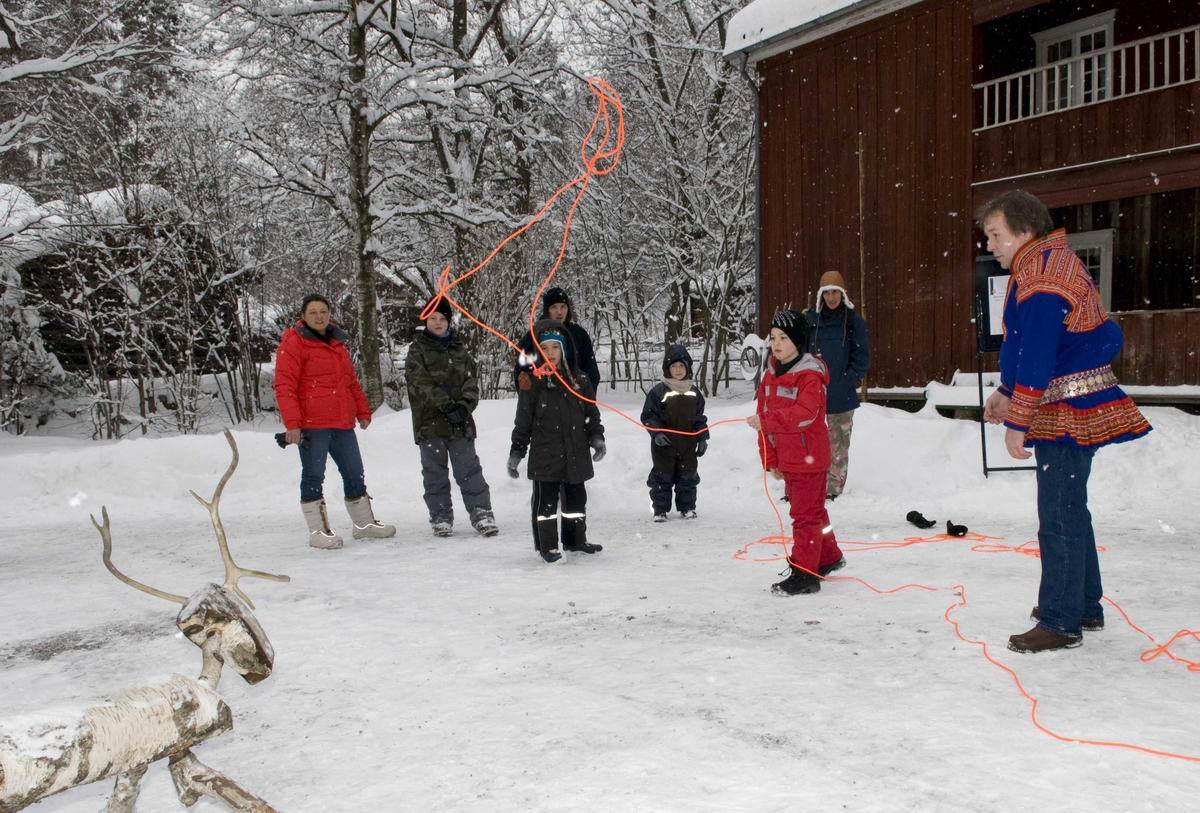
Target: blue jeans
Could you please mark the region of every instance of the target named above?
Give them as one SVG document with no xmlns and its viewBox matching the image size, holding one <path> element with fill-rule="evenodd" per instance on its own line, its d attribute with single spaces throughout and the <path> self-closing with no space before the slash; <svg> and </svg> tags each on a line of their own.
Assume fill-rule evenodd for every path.
<svg viewBox="0 0 1200 813">
<path fill-rule="evenodd" d="M 1038 444 L 1034 446 L 1038 492 L 1039 540 L 1042 575 L 1039 591 L 1040 627 L 1060 634 L 1082 635 L 1082 619 L 1103 619 L 1101 602 L 1103 592 L 1091 516 L 1087 506 L 1087 484 L 1095 450 L 1056 444 Z"/>
<path fill-rule="evenodd" d="M 308 502 L 323 499 L 323 486 L 327 457 L 332 457 L 342 475 L 345 499 L 353 500 L 363 496 L 366 492 L 363 464 L 354 429 L 305 429 L 310 441 L 310 448 L 298 447 L 302 466 L 301 485 L 301 501 Z"/>
</svg>

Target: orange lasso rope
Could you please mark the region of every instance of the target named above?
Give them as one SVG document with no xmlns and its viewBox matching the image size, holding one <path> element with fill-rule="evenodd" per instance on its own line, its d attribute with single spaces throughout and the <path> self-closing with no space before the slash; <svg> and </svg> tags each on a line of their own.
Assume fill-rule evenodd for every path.
<svg viewBox="0 0 1200 813">
<path fill-rule="evenodd" d="M 593 177 L 608 175 L 617 167 L 625 139 L 624 111 L 619 94 L 603 79 L 593 78 L 588 81 L 589 90 L 597 97 L 598 106 L 590 127 L 580 146 L 580 157 L 585 169 L 581 175 L 562 185 L 546 202 L 532 219 L 502 240 L 484 260 L 464 274 L 451 281 L 449 277 L 451 269 L 448 265 L 437 278 L 438 293 L 422 311 L 419 318 L 424 322 L 444 299 L 472 322 L 503 341 L 520 353 L 522 348 L 506 336 L 476 317 L 450 295 L 449 291 L 487 266 L 503 247 L 537 223 L 558 198 L 571 188 L 578 187 L 564 223 L 562 240 L 554 262 L 531 304 L 528 319 L 529 331 L 538 353 L 545 359 L 545 353 L 533 330 L 537 306 L 563 261 L 575 213 Z M 639 427 L 667 433 L 689 436 L 698 435 L 717 425 L 731 423 L 744 423 L 745 419 L 728 419 L 717 422 L 700 431 L 687 431 L 645 426 L 620 410 L 603 402 L 584 396 L 573 388 L 554 365 L 547 363 L 532 367 L 536 377 L 552 375 L 571 393 L 582 400 L 607 409 Z M 598 141 L 594 147 L 589 147 L 598 136 Z"/>
<path fill-rule="evenodd" d="M 1187 762 L 1200 763 L 1200 757 L 1116 741 L 1093 740 L 1062 735 L 1042 724 L 1037 717 L 1039 700 L 1029 693 L 1014 670 L 992 657 L 986 642 L 969 638 L 963 634 L 958 623 L 950 614 L 967 603 L 965 586 L 960 584 L 950 588 L 936 587 L 912 583 L 884 591 L 857 577 L 823 577 L 804 568 L 799 568 L 824 581 L 853 581 L 880 595 L 915 589 L 930 592 L 951 591 L 960 599 L 946 609 L 944 617 L 961 641 L 979 648 L 987 661 L 1008 674 L 1023 697 L 1031 703 L 1030 719 L 1036 729 L 1059 741 L 1103 747 L 1124 749 Z M 968 533 L 964 538 L 938 534 L 928 537 L 910 537 L 899 543 L 839 542 L 839 547 L 860 552 L 903 548 L 915 545 L 959 540 L 984 543 L 972 547 L 973 551 L 985 553 L 1007 552 L 1038 557 L 1040 552 L 1032 541 L 1015 547 L 987 543 L 1001 538 Z M 1162 655 L 1184 665 L 1192 672 L 1200 672 L 1200 664 L 1171 653 L 1170 648 L 1178 641 L 1190 638 L 1200 642 L 1200 633 L 1181 629 L 1168 643 L 1160 645 L 1154 638 L 1132 622 L 1125 610 L 1108 596 L 1103 599 L 1118 610 L 1130 627 L 1145 636 L 1154 646 L 1141 655 L 1142 662 L 1148 662 Z M 733 556 L 745 562 L 750 548 L 759 544 L 779 544 L 784 546 L 784 556 L 750 560 L 764 562 L 785 560 L 794 567 L 786 546 L 794 540 L 784 534 L 782 517 L 773 501 L 769 500 L 779 523 L 779 535 L 766 537 L 747 544 Z M 768 488 L 764 472 L 764 491 Z"/>
</svg>

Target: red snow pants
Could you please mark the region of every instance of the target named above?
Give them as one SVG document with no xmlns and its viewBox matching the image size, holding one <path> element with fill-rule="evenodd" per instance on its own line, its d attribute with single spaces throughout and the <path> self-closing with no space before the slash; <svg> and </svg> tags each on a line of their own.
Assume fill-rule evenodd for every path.
<svg viewBox="0 0 1200 813">
<path fill-rule="evenodd" d="M 793 545 L 790 558 L 792 564 L 816 574 L 818 567 L 830 564 L 841 558 L 842 554 L 837 544 L 830 519 L 825 507 L 826 483 L 826 471 L 808 473 L 784 473 L 784 479 L 790 506 L 790 515 L 793 525 Z"/>
</svg>

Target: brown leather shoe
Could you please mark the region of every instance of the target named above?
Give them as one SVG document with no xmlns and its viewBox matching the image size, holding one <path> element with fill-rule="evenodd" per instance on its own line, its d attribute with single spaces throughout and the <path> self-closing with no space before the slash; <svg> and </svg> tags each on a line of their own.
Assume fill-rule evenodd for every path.
<svg viewBox="0 0 1200 813">
<path fill-rule="evenodd" d="M 1046 630 L 1039 627 L 1035 627 L 1026 633 L 1010 636 L 1008 648 L 1013 651 L 1023 653 L 1029 653 L 1049 651 L 1078 647 L 1082 644 L 1082 637 L 1065 635 Z"/>
<path fill-rule="evenodd" d="M 1082 619 L 1081 627 L 1085 631 L 1100 631 L 1104 629 L 1105 625 L 1103 617 L 1096 619 L 1092 619 L 1086 618 Z M 1039 606 L 1034 606 L 1031 611 L 1030 616 L 1031 620 L 1040 621 L 1040 610 Z"/>
</svg>

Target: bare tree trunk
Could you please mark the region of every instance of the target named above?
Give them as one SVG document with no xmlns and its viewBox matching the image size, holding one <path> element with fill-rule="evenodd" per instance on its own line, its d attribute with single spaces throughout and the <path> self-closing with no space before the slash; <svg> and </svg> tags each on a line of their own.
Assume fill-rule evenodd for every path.
<svg viewBox="0 0 1200 813">
<path fill-rule="evenodd" d="M 358 310 L 359 344 L 364 390 L 372 411 L 384 402 L 374 265 L 376 252 L 372 238 L 374 217 L 371 211 L 370 174 L 371 125 L 368 121 L 368 102 L 362 83 L 366 80 L 367 48 L 365 28 L 352 13 L 348 16 L 351 95 L 349 114 L 350 141 L 349 146 L 349 195 L 353 221 L 353 242 Z"/>
</svg>

